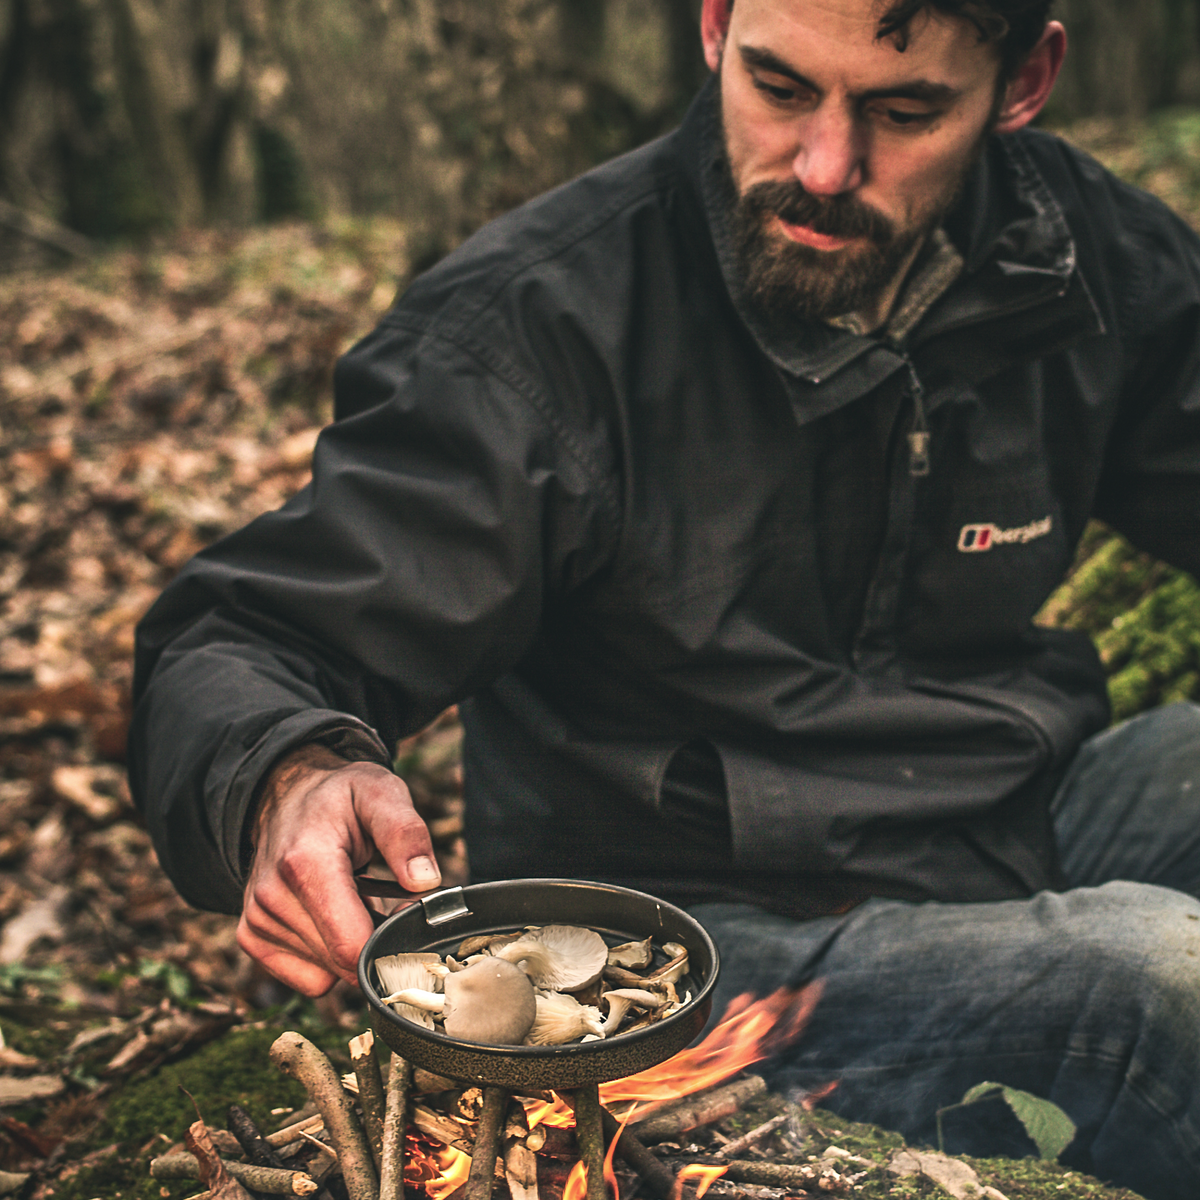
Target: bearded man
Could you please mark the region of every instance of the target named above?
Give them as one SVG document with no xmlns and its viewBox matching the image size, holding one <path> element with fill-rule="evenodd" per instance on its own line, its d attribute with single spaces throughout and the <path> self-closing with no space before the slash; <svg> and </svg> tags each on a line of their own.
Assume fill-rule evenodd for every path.
<svg viewBox="0 0 1200 1200">
<path fill-rule="evenodd" d="M 937 1111 L 986 1079 L 1049 1096 L 1079 1127 L 1064 1160 L 1161 1200 L 1200 1195 L 1200 716 L 1178 705 L 1109 731 L 1104 674 L 1086 638 L 1032 625 L 1093 514 L 1185 569 L 1200 567 L 1200 258 L 1195 237 L 1162 206 L 1031 124 L 1051 93 L 1066 40 L 1041 0 L 704 0 L 701 35 L 713 75 L 679 130 L 491 224 L 419 280 L 338 367 L 335 422 L 319 439 L 310 488 L 189 564 L 142 625 L 131 776 L 166 869 L 193 903 L 241 914 L 240 944 L 282 980 L 311 995 L 352 974 L 371 923 L 350 877 L 376 850 L 415 891 L 439 880 L 430 844 L 387 749 L 453 702 L 462 702 L 469 847 L 476 877 L 575 876 L 632 885 L 689 905 L 721 945 L 722 999 L 821 977 L 825 994 L 805 1038 L 770 1066 L 776 1087 L 802 1089 L 839 1079 L 833 1109 L 929 1140 Z M 1002 1122 L 979 1105 L 949 1131 L 953 1149 L 1011 1149 Z"/>
</svg>

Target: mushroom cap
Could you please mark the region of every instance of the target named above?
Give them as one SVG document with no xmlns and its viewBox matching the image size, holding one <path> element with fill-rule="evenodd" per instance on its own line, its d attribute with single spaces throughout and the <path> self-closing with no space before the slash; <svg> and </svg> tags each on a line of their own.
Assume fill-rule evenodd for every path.
<svg viewBox="0 0 1200 1200">
<path fill-rule="evenodd" d="M 552 992 L 536 996 L 536 1019 L 524 1039 L 527 1045 L 556 1045 L 566 1043 L 589 1033 L 602 1038 L 605 1033 L 598 1009 L 589 1005 L 581 1005 L 572 995 Z"/>
<path fill-rule="evenodd" d="M 536 987 L 544 990 L 562 992 L 576 991 L 596 982 L 607 963 L 608 948 L 602 937 L 595 931 L 576 926 L 550 925 L 528 932 L 517 940 L 494 950 L 495 957 L 513 963 L 522 963 Z"/>
<path fill-rule="evenodd" d="M 445 977 L 444 988 L 446 998 L 445 1031 L 449 1036 L 466 1041 L 496 1044 L 520 1044 L 533 1024 L 537 1013 L 533 987 L 527 975 L 517 966 L 504 960 L 487 957 Z"/>
<path fill-rule="evenodd" d="M 652 939 L 648 937 L 642 941 L 633 941 L 609 948 L 607 960 L 608 965 L 626 968 L 635 968 L 642 969 L 647 967 L 651 964 L 653 957 Z"/>
<path fill-rule="evenodd" d="M 442 990 L 440 977 L 430 969 L 441 965 L 439 955 L 434 952 L 415 952 L 378 957 L 375 961 L 375 968 L 380 984 L 381 995 L 386 996 L 409 989 L 437 992 Z M 393 1007 L 398 1014 L 428 1029 L 433 1029 L 433 1019 L 429 1012 L 409 1004 L 395 1003 Z"/>
</svg>

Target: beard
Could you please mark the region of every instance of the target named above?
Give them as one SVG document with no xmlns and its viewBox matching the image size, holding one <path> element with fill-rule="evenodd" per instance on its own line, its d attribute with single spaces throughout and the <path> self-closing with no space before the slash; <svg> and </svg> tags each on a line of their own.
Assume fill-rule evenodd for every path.
<svg viewBox="0 0 1200 1200">
<path fill-rule="evenodd" d="M 826 197 L 811 195 L 795 180 L 761 182 L 750 187 L 733 201 L 732 230 L 741 273 L 750 301 L 768 316 L 789 315 L 812 319 L 828 319 L 864 309 L 880 296 L 924 239 L 929 236 L 956 202 L 985 142 L 983 137 L 950 188 L 934 200 L 903 228 L 851 194 Z M 835 237 L 856 239 L 856 244 L 837 250 L 824 251 L 792 241 L 778 228 L 775 217 Z"/>
</svg>

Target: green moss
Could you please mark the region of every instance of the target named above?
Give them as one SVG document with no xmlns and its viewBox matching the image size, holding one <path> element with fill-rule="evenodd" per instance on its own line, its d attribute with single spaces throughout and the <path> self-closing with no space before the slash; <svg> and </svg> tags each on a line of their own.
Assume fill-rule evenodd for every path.
<svg viewBox="0 0 1200 1200">
<path fill-rule="evenodd" d="M 269 1060 L 269 1048 L 281 1031 L 276 1028 L 247 1028 L 231 1030 L 187 1059 L 163 1067 L 148 1078 L 125 1085 L 109 1103 L 102 1140 L 144 1142 L 161 1132 L 173 1141 L 179 1140 L 196 1115 L 196 1108 L 182 1089 L 189 1091 L 206 1122 L 224 1127 L 227 1106 L 236 1101 L 257 1121 L 270 1122 L 270 1108 L 303 1105 L 305 1096 L 300 1085 L 280 1073 Z"/>
</svg>

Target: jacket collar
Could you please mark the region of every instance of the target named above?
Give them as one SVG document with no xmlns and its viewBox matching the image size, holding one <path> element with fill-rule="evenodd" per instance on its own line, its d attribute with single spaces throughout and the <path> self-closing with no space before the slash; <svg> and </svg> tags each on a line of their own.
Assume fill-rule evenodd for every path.
<svg viewBox="0 0 1200 1200">
<path fill-rule="evenodd" d="M 945 223 L 946 232 L 966 262 L 961 276 L 931 307 L 902 345 L 796 318 L 769 319 L 748 302 L 734 251 L 731 224 L 732 186 L 725 163 L 715 80 L 710 78 L 697 97 L 680 130 L 685 165 L 699 193 L 725 284 L 737 313 L 766 356 L 805 398 L 796 416 L 811 420 L 862 394 L 904 365 L 906 356 L 952 331 L 987 322 L 1000 322 L 1035 309 L 1038 334 L 1031 343 L 1028 320 L 1020 321 L 1020 357 L 1028 359 L 1104 330 L 1098 311 L 1077 270 L 1075 244 L 1062 209 L 1027 152 L 1023 134 L 991 138 L 965 185 L 963 195 Z M 970 373 L 976 380 L 1008 362 L 1002 327 L 988 332 L 995 351 L 995 362 L 976 361 Z"/>
</svg>

